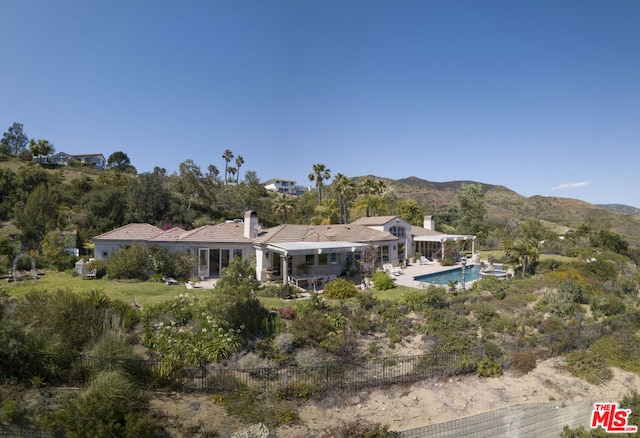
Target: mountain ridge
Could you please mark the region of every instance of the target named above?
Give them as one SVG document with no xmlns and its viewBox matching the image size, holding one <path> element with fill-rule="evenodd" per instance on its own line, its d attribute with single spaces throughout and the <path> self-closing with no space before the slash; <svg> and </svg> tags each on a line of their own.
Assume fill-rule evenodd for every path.
<svg viewBox="0 0 640 438">
<path fill-rule="evenodd" d="M 606 204 L 598 205 L 572 198 L 552 197 L 537 195 L 526 197 L 502 185 L 495 185 L 467 180 L 461 181 L 435 182 L 426 180 L 413 176 L 396 180 L 371 176 L 357 177 L 358 180 L 368 177 L 381 179 L 393 189 L 399 198 L 412 198 L 425 207 L 433 214 L 444 213 L 450 204 L 456 201 L 456 193 L 463 184 L 479 184 L 482 188 L 487 209 L 487 221 L 493 226 L 517 226 L 531 217 L 556 225 L 558 229 L 575 229 L 584 224 L 594 227 L 604 227 L 625 237 L 634 245 L 640 245 L 640 209 L 619 204 Z"/>
</svg>

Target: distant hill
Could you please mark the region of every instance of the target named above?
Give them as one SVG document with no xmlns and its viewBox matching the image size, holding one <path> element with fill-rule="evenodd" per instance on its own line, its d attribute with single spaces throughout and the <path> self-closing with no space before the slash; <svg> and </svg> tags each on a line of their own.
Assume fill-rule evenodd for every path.
<svg viewBox="0 0 640 438">
<path fill-rule="evenodd" d="M 597 206 L 608 210 L 620 213 L 636 215 L 640 215 L 640 209 L 635 207 L 630 206 L 621 204 L 597 204 Z"/>
<path fill-rule="evenodd" d="M 395 192 L 401 198 L 413 198 L 435 215 L 446 210 L 449 204 L 456 201 L 456 192 L 464 183 L 480 184 L 485 194 L 488 220 L 492 225 L 518 225 L 531 217 L 537 218 L 555 226 L 557 230 L 575 229 L 585 223 L 604 226 L 623 236 L 635 245 L 640 245 L 640 210 L 632 207 L 619 205 L 596 205 L 570 198 L 535 196 L 527 198 L 503 186 L 493 185 L 470 181 L 433 182 L 414 177 L 394 180 L 382 178 Z"/>
</svg>

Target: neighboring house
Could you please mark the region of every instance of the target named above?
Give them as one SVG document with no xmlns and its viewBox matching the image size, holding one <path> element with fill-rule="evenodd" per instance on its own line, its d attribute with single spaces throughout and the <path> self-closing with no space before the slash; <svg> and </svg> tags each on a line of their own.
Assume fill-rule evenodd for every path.
<svg viewBox="0 0 640 438">
<path fill-rule="evenodd" d="M 67 166 L 72 161 L 77 161 L 83 164 L 91 166 L 102 170 L 106 169 L 106 165 L 107 161 L 103 154 L 79 154 L 73 155 L 63 152 L 59 152 L 53 155 L 43 156 L 42 155 L 33 157 L 33 162 L 43 163 L 47 163 L 59 166 Z"/>
<path fill-rule="evenodd" d="M 276 178 L 265 182 L 265 188 L 270 191 L 278 193 L 283 193 L 293 195 L 301 195 L 310 190 L 307 187 L 296 185 L 296 181 L 279 178 Z"/>
<path fill-rule="evenodd" d="M 190 231 L 174 228 L 165 231 L 148 224 L 130 224 L 93 238 L 96 259 L 105 259 L 115 250 L 135 244 L 165 247 L 171 252 L 186 251 L 194 257 L 194 273 L 201 277 L 217 277 L 235 256 L 255 261 L 257 278 L 262 281 L 274 276 L 297 283 L 300 278 L 336 277 L 346 273 L 360 271 L 366 249 L 372 247 L 377 251 L 377 263 L 397 263 L 419 252 L 431 258 L 438 253 L 446 241 L 469 240 L 474 241 L 475 236 L 450 235 L 436 232 L 431 216 L 425 217 L 425 228 L 414 227 L 397 216 L 362 218 L 350 224 L 314 225 L 298 225 L 286 224 L 266 229 L 260 227 L 257 212 L 247 211 L 243 220 L 203 226 Z"/>
</svg>

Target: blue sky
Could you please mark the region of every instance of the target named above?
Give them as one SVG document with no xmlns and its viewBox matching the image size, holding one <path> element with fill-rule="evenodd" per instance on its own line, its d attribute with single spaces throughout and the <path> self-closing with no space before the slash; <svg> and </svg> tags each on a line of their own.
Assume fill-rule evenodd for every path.
<svg viewBox="0 0 640 438">
<path fill-rule="evenodd" d="M 0 4 L 0 26 L 3 35 L 0 50 L 0 132 L 17 120 L 31 139 L 47 138 L 59 152 L 109 154 L 124 150 L 140 173 L 164 166 L 170 174 L 189 158 L 204 170 L 212 163 L 224 172 L 222 154 L 226 148 L 245 158 L 241 173 L 253 169 L 262 181 L 275 177 L 294 179 L 304 186 L 315 162 L 350 177 L 368 175 L 397 179 L 413 176 L 436 182 L 467 180 L 503 185 L 525 196 L 542 195 L 581 199 L 593 203 L 619 203 L 640 207 L 640 193 L 636 182 L 640 153 L 640 1 L 534 0 L 349 1 L 313 0 L 276 1 L 46 0 L 3 0 Z"/>
</svg>

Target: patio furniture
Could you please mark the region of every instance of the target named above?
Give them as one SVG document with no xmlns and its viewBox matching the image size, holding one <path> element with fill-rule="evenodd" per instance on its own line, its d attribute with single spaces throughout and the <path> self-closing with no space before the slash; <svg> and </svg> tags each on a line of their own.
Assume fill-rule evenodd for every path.
<svg viewBox="0 0 640 438">
<path fill-rule="evenodd" d="M 97 279 L 97 271 L 98 270 L 94 269 L 84 273 L 82 274 L 83 279 Z"/>
<path fill-rule="evenodd" d="M 178 283 L 178 281 L 170 277 L 162 277 L 162 281 L 167 285 L 177 285 Z"/>
<path fill-rule="evenodd" d="M 402 268 L 400 267 L 394 267 L 392 264 L 388 263 L 382 266 L 383 270 L 388 274 L 397 276 L 401 274 Z"/>
<path fill-rule="evenodd" d="M 433 263 L 433 262 L 426 257 L 425 256 L 421 256 L 420 259 L 420 265 L 429 265 Z"/>
</svg>

